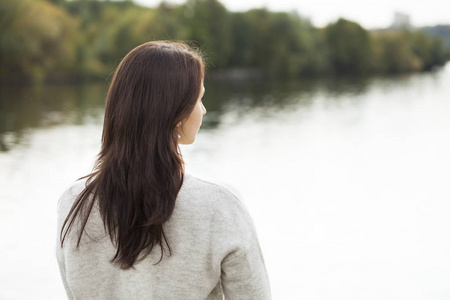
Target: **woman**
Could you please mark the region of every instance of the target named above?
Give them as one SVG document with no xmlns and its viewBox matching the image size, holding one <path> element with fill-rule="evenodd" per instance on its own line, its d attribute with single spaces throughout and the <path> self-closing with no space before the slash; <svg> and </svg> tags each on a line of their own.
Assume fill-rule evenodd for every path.
<svg viewBox="0 0 450 300">
<path fill-rule="evenodd" d="M 223 187 L 184 174 L 184 165 L 178 144 L 193 144 L 206 110 L 201 101 L 203 95 L 204 63 L 199 54 L 182 43 L 162 42 L 148 42 L 133 49 L 121 62 L 116 71 L 107 95 L 101 150 L 92 173 L 82 178 L 61 196 L 58 212 L 58 238 L 56 254 L 67 295 L 71 299 L 224 299 L 270 299 L 270 292 L 267 274 L 252 220 L 238 199 Z"/>
</svg>

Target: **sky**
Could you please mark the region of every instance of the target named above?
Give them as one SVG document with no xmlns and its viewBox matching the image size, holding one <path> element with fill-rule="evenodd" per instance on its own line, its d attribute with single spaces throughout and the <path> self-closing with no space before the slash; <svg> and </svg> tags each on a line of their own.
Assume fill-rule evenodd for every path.
<svg viewBox="0 0 450 300">
<path fill-rule="evenodd" d="M 409 15 L 412 25 L 416 27 L 431 26 L 441 24 L 450 24 L 450 0 L 354 0 L 274 0 L 218 0 L 223 4 L 231 11 L 245 11 L 252 8 L 258 8 L 265 7 L 273 11 L 291 11 L 295 10 L 302 16 L 310 19 L 315 26 L 321 27 L 342 17 L 357 22 L 367 29 L 372 29 L 389 27 L 392 24 L 395 12 L 398 12 Z M 143 5 L 152 7 L 158 5 L 160 0 L 134 0 L 134 2 Z M 184 3 L 186 0 L 167 0 L 167 2 L 174 3 Z"/>
</svg>

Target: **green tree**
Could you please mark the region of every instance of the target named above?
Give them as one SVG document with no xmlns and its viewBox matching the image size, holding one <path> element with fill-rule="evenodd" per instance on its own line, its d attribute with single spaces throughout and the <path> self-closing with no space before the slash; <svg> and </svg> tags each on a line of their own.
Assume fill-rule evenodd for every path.
<svg viewBox="0 0 450 300">
<path fill-rule="evenodd" d="M 330 63 L 336 73 L 347 74 L 361 74 L 368 73 L 370 70 L 372 53 L 371 52 L 371 41 L 368 32 L 358 24 L 344 19 L 339 19 L 336 23 L 329 25 L 325 29 L 325 37 L 328 47 Z"/>
<path fill-rule="evenodd" d="M 229 62 L 229 66 L 234 67 L 249 67 L 252 55 L 251 48 L 251 41 L 252 37 L 251 30 L 251 25 L 249 21 L 246 17 L 246 13 L 238 12 L 231 15 L 231 30 L 232 34 L 231 43 L 233 48 L 230 54 Z"/>
<path fill-rule="evenodd" d="M 449 53 L 441 39 L 431 37 L 423 32 L 368 32 L 356 23 L 341 19 L 323 29 L 316 28 L 306 19 L 294 12 L 271 12 L 266 9 L 252 9 L 246 12 L 230 12 L 217 0 L 190 0 L 180 5 L 163 2 L 154 8 L 141 7 L 129 0 L 115 1 L 103 0 L 0 0 L 0 78 L 33 78 L 39 81 L 50 75 L 66 75 L 107 77 L 123 57 L 134 47 L 147 41 L 160 39 L 181 40 L 200 46 L 206 57 L 211 69 L 242 68 L 256 69 L 278 76 L 289 77 L 319 75 L 331 72 L 339 74 L 394 73 L 427 70 L 444 64 L 450 57 Z"/>
<path fill-rule="evenodd" d="M 62 5 L 67 1 L 65 0 L 47 0 L 47 1 L 56 5 Z"/>
<path fill-rule="evenodd" d="M 70 73 L 76 61 L 77 21 L 60 8 L 46 1 L 14 0 L 2 0 L 0 7 L 0 13 L 2 17 L 2 29 L 0 33 L 0 77 L 28 77 L 38 81 L 43 80 L 47 74 L 56 73 Z"/>
<path fill-rule="evenodd" d="M 414 54 L 410 47 L 407 34 L 400 32 L 384 32 L 380 34 L 374 35 L 373 39 L 374 43 L 374 63 L 373 67 L 377 72 L 384 73 L 398 73 L 418 71 L 422 69 L 423 64 L 420 58 Z"/>
<path fill-rule="evenodd" d="M 410 46 L 413 53 L 422 60 L 423 66 L 423 70 L 430 70 L 436 66 L 443 65 L 446 60 L 446 52 L 445 45 L 442 39 L 440 38 L 433 37 L 421 31 L 416 32 L 408 33 L 408 37 L 410 41 Z"/>
<path fill-rule="evenodd" d="M 209 62 L 218 68 L 224 68 L 228 66 L 232 50 L 231 23 L 230 13 L 226 9 L 218 0 L 189 0 L 182 6 L 183 16 L 183 20 L 181 24 L 186 30 L 183 36 L 184 39 L 196 42 L 203 50 L 207 56 Z"/>
</svg>

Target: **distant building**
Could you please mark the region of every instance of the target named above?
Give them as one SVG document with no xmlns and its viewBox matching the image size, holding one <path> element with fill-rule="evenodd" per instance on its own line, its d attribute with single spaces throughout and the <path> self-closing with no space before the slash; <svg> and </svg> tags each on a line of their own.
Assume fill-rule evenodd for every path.
<svg viewBox="0 0 450 300">
<path fill-rule="evenodd" d="M 394 20 L 391 26 L 389 27 L 392 29 L 408 29 L 412 28 L 409 15 L 397 12 L 395 12 L 394 16 Z"/>
</svg>

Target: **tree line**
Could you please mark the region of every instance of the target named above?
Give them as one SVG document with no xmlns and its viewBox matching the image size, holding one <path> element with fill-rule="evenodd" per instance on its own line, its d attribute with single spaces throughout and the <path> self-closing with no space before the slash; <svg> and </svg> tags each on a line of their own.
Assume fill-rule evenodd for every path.
<svg viewBox="0 0 450 300">
<path fill-rule="evenodd" d="M 429 35 L 422 31 L 392 31 L 372 32 L 349 20 L 340 19 L 323 28 L 314 27 L 309 20 L 294 12 L 272 12 L 263 8 L 240 12 L 229 12 L 218 0 L 187 0 L 184 4 L 176 5 L 163 2 L 155 8 L 142 7 L 130 1 L 67 0 L 2 0 L 0 4 L 0 80 L 17 79 L 41 81 L 47 78 L 106 78 L 126 53 L 136 46 L 147 41 L 164 39 L 188 41 L 202 50 L 206 57 L 210 71 L 234 68 L 257 70 L 266 74 L 289 77 L 300 76 L 320 76 L 332 74 L 361 75 L 398 73 L 429 70 L 442 65 L 449 59 L 449 50 L 440 38 Z"/>
</svg>

